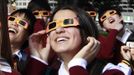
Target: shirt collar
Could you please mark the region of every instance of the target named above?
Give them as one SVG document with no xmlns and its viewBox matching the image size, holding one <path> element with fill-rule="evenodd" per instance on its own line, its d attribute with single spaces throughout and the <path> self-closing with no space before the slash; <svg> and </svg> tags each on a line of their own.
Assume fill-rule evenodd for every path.
<svg viewBox="0 0 134 75">
<path fill-rule="evenodd" d="M 15 52 L 12 54 L 15 55 L 19 58 L 19 62 L 21 60 L 22 56 L 21 51 L 19 50 Z"/>
<path fill-rule="evenodd" d="M 1 58 L 0 59 L 0 71 L 8 72 L 11 73 L 12 71 L 11 66 L 7 63 L 5 59 Z"/>
<path fill-rule="evenodd" d="M 64 66 L 64 62 L 62 62 L 58 72 L 58 75 L 69 75 L 69 74 L 66 70 Z"/>
</svg>

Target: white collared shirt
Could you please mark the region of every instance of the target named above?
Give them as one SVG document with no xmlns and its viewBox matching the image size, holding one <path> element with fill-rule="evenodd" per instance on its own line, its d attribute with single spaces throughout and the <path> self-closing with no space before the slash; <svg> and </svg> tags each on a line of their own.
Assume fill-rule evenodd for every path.
<svg viewBox="0 0 134 75">
<path fill-rule="evenodd" d="M 18 51 L 14 52 L 13 55 L 17 55 L 19 59 L 19 62 L 21 60 L 22 56 L 21 52 L 20 51 L 19 49 Z"/>
<path fill-rule="evenodd" d="M 12 71 L 11 66 L 6 62 L 7 61 L 2 58 L 0 58 L 0 71 L 11 73 Z"/>
<path fill-rule="evenodd" d="M 72 59 L 68 64 L 68 67 L 69 69 L 74 66 L 80 66 L 84 68 L 85 69 L 86 69 L 87 63 L 88 62 L 84 59 L 80 58 L 74 58 L 76 59 Z M 64 64 L 64 63 L 63 61 L 59 69 L 58 74 L 59 75 L 69 75 L 69 72 L 65 69 Z"/>
</svg>

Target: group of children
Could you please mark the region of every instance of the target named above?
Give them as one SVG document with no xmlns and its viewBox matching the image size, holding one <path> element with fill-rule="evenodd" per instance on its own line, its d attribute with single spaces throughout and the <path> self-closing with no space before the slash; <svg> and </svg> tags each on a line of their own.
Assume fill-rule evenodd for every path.
<svg viewBox="0 0 134 75">
<path fill-rule="evenodd" d="M 8 17 L 8 30 L 11 49 L 12 53 L 13 67 L 8 63 L 4 61 L 6 60 L 1 56 L 0 59 L 0 75 L 133 75 L 134 68 L 134 57 L 133 55 L 134 51 L 134 47 L 133 32 L 132 30 L 125 43 L 117 39 L 117 37 L 124 29 L 125 31 L 123 19 L 121 13 L 118 8 L 112 7 L 106 7 L 99 10 L 98 16 L 99 23 L 102 28 L 106 34 L 100 34 L 94 18 L 96 15 L 96 10 L 85 10 L 88 8 L 82 7 L 78 7 L 78 5 L 64 5 L 57 7 L 52 13 L 47 1 L 32 0 L 29 4 L 28 9 L 19 9 L 11 13 Z M 0 38 L 0 46 L 2 46 L 2 37 Z M 0 22 L 0 32 L 3 25 Z M 131 36 L 132 40 L 128 41 Z M 5 49 L 1 48 L 0 52 Z M 3 35 L 1 31 L 1 36 Z"/>
</svg>

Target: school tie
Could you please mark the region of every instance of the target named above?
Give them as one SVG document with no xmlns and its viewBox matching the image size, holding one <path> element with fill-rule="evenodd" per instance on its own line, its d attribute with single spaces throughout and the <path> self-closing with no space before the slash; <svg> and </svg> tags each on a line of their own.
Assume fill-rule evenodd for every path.
<svg viewBox="0 0 134 75">
<path fill-rule="evenodd" d="M 17 64 L 19 60 L 18 56 L 17 55 L 13 55 L 13 68 L 16 70 L 18 70 Z"/>
</svg>

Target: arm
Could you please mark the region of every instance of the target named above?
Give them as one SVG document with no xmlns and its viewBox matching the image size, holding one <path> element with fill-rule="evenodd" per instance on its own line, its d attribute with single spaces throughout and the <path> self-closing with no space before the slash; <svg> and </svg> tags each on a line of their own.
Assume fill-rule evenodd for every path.
<svg viewBox="0 0 134 75">
<path fill-rule="evenodd" d="M 30 36 L 29 41 L 29 46 L 31 54 L 31 56 L 26 67 L 25 73 L 27 73 L 24 75 L 41 75 L 45 69 L 47 69 L 48 62 L 48 58 L 50 50 L 49 39 L 47 38 L 44 30 L 40 31 L 36 33 L 34 33 Z"/>
<path fill-rule="evenodd" d="M 47 69 L 47 64 L 42 63 L 42 62 L 31 57 L 30 58 L 25 70 L 25 75 L 42 75 L 43 71 Z"/>
<path fill-rule="evenodd" d="M 117 75 L 119 74 L 120 75 L 131 75 L 132 70 L 131 70 L 130 66 L 129 66 L 122 62 L 121 62 L 117 65 L 115 65 L 111 63 L 108 63 L 103 69 L 102 74 L 107 75 L 107 74 L 110 75 L 115 75 L 113 74 Z"/>
<path fill-rule="evenodd" d="M 104 75 L 108 75 L 107 74 L 109 75 L 109 73 L 112 73 L 110 75 L 112 74 L 122 75 L 121 72 L 125 75 L 131 75 L 132 71 L 131 62 L 130 64 L 131 60 L 132 58 L 133 60 L 133 56 L 130 54 L 133 53 L 133 47 L 130 48 L 130 47 L 123 45 L 125 46 L 121 46 L 121 54 L 123 58 L 123 59 L 119 64 L 115 66 L 116 65 L 109 65 L 111 64 L 106 65 L 106 66 L 103 71 L 104 73 Z M 105 71 L 104 72 L 104 70 L 105 70 Z"/>
<path fill-rule="evenodd" d="M 114 70 L 109 70 L 105 71 L 102 75 L 124 75 L 123 72 L 120 71 L 116 69 L 112 69 Z"/>
<path fill-rule="evenodd" d="M 100 35 L 98 40 L 100 41 L 101 45 L 100 51 L 99 52 L 97 56 L 98 59 L 111 59 L 113 57 L 114 51 L 113 53 L 113 48 L 115 44 L 116 40 L 116 36 L 118 33 L 118 31 L 114 29 L 111 29 L 109 32 L 108 36 L 107 37 L 103 37 L 105 36 Z"/>
<path fill-rule="evenodd" d="M 89 75 L 89 74 L 86 68 L 87 62 L 85 59 L 78 58 L 74 58 L 76 59 L 72 59 L 69 63 L 68 65 L 69 71 L 69 75 Z"/>
<path fill-rule="evenodd" d="M 107 37 L 99 36 L 99 40 L 101 43 L 101 49 L 97 56 L 98 59 L 111 59 L 113 56 L 113 52 L 114 54 L 113 50 L 112 50 L 115 44 L 116 38 L 116 36 L 118 33 L 119 32 L 123 29 L 123 24 L 122 23 L 123 19 L 120 15 L 120 17 L 116 19 L 116 18 L 112 21 L 114 22 L 110 22 L 104 23 L 104 27 L 103 27 L 109 34 Z"/>
<path fill-rule="evenodd" d="M 87 71 L 87 70 L 80 66 L 73 66 L 75 67 L 71 67 L 69 70 L 70 75 L 89 75 Z"/>
<path fill-rule="evenodd" d="M 89 63 L 95 58 L 97 53 L 98 53 L 100 46 L 99 40 L 98 42 L 95 38 L 91 37 L 88 37 L 87 40 L 88 40 L 88 44 L 83 47 L 73 58 L 68 64 L 69 71 L 70 75 L 89 75 L 89 74 L 86 68 L 87 64 L 88 63 Z"/>
</svg>

